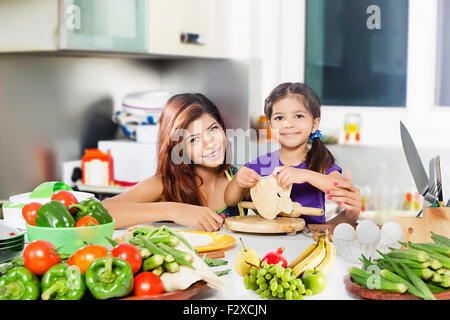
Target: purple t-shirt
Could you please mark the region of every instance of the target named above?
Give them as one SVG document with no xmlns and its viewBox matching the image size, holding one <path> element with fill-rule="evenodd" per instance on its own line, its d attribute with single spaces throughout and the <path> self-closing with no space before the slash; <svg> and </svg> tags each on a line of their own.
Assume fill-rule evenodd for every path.
<svg viewBox="0 0 450 320">
<path fill-rule="evenodd" d="M 299 202 L 302 206 L 309 207 L 320 208 L 325 211 L 325 193 L 308 183 L 304 183 L 298 184 L 294 183 L 292 187 L 290 198 L 295 202 Z M 279 158 L 279 150 L 273 152 L 259 156 L 258 158 L 245 164 L 245 166 L 255 171 L 262 176 L 269 176 L 277 166 L 284 166 Z M 308 216 L 306 215 L 301 217 L 305 220 L 306 224 L 324 224 L 326 221 L 325 215 L 321 216 Z M 325 172 L 327 175 L 336 170 L 342 174 L 342 169 L 335 164 Z M 305 169 L 308 168 L 305 161 L 299 165 L 293 168 Z"/>
</svg>

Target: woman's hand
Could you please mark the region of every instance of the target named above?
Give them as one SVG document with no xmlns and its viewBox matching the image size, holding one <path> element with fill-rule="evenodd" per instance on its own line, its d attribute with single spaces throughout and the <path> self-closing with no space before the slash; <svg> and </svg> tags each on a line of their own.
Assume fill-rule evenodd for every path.
<svg viewBox="0 0 450 320">
<path fill-rule="evenodd" d="M 287 188 L 294 183 L 298 183 L 298 184 L 306 182 L 307 177 L 308 173 L 308 170 L 300 169 L 295 168 L 287 166 L 281 166 L 275 168 L 272 174 L 276 180 L 279 185 L 284 188 Z"/>
<path fill-rule="evenodd" d="M 207 207 L 186 204 L 182 210 L 178 210 L 173 214 L 172 221 L 179 224 L 197 229 L 199 231 L 205 231 L 210 232 L 219 230 L 222 226 L 223 222 L 223 218 L 211 209 Z"/>
<path fill-rule="evenodd" d="M 346 179 L 345 183 L 339 182 L 335 182 L 335 187 L 331 190 L 326 191 L 326 195 L 329 200 L 336 201 L 340 206 L 346 210 L 346 215 L 349 220 L 356 221 L 359 217 L 361 209 L 362 201 L 362 197 L 359 189 L 351 183 L 351 177 L 348 173 Z"/>
<path fill-rule="evenodd" d="M 236 182 L 239 187 L 244 189 L 248 189 L 254 186 L 261 178 L 261 176 L 255 171 L 254 170 L 244 166 L 240 168 L 236 174 Z"/>
</svg>

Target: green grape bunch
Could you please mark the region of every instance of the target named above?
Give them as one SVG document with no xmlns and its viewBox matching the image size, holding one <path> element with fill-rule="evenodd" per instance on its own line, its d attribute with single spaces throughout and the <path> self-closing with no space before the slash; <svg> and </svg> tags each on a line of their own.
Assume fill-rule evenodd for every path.
<svg viewBox="0 0 450 320">
<path fill-rule="evenodd" d="M 270 299 L 275 298 L 290 300 L 303 300 L 305 295 L 308 296 L 312 295 L 311 290 L 307 289 L 305 291 L 305 286 L 300 278 L 296 278 L 292 273 L 292 269 L 282 267 L 281 264 L 268 264 L 263 260 L 259 268 L 252 266 L 249 271 L 248 275 L 244 276 L 244 284 L 247 289 L 255 291 L 262 299 L 266 298 Z"/>
</svg>

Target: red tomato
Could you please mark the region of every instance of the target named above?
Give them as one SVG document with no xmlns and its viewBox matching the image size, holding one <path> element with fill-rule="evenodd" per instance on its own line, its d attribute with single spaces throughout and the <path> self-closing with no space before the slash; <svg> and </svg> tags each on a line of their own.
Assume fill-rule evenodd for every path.
<svg viewBox="0 0 450 320">
<path fill-rule="evenodd" d="M 23 261 L 26 268 L 32 272 L 37 275 L 42 275 L 51 267 L 61 262 L 61 259 L 58 253 L 56 248 L 53 244 L 48 241 L 44 240 L 35 240 L 28 244 L 25 248 L 23 254 Z"/>
<path fill-rule="evenodd" d="M 67 208 L 71 205 L 73 204 L 77 204 L 78 202 L 76 198 L 72 193 L 68 191 L 62 190 L 62 191 L 55 192 L 51 198 L 51 200 L 55 200 L 59 201 L 64 204 Z M 69 211 L 73 214 L 75 211 L 76 213 L 76 207 Z"/>
<path fill-rule="evenodd" d="M 151 272 L 147 271 L 148 272 L 143 272 L 137 275 L 134 279 L 134 283 L 133 292 L 134 296 L 153 295 L 158 295 L 164 293 L 165 289 L 162 280 L 158 276 Z"/>
<path fill-rule="evenodd" d="M 75 225 L 75 227 L 83 227 L 95 225 L 99 225 L 99 222 L 94 217 L 90 216 L 85 216 L 81 218 L 80 218 Z"/>
<path fill-rule="evenodd" d="M 74 253 L 70 257 L 67 262 L 68 265 L 73 265 L 78 266 L 83 274 L 86 272 L 91 262 L 99 258 L 106 257 L 109 250 L 105 246 L 99 245 L 88 245 L 79 249 Z"/>
<path fill-rule="evenodd" d="M 114 257 L 122 259 L 128 262 L 130 265 L 134 274 L 140 270 L 142 263 L 142 258 L 140 252 L 137 247 L 131 244 L 127 243 L 123 243 L 114 247 L 112 251 L 112 254 Z"/>
<path fill-rule="evenodd" d="M 26 222 L 31 225 L 36 225 L 35 220 L 37 216 L 37 212 L 42 205 L 39 203 L 35 202 L 31 202 L 31 203 L 25 205 L 22 209 L 22 214 Z"/>
</svg>

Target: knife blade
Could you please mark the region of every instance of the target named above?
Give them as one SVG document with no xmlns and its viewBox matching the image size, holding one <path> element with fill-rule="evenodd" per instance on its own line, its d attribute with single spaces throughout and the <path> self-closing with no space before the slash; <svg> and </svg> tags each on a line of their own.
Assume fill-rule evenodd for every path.
<svg viewBox="0 0 450 320">
<path fill-rule="evenodd" d="M 429 184 L 429 180 L 421 159 L 411 136 L 404 124 L 400 120 L 400 127 L 401 139 L 403 148 L 409 168 L 413 176 L 414 181 L 416 185 L 418 191 L 423 197 L 427 193 Z"/>
<path fill-rule="evenodd" d="M 440 161 L 440 156 L 436 156 L 435 159 L 435 168 L 436 188 L 437 188 L 436 191 L 437 199 L 439 203 L 443 202 L 442 182 L 441 172 Z"/>
</svg>

